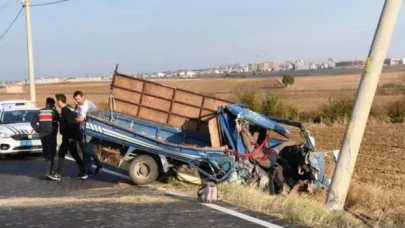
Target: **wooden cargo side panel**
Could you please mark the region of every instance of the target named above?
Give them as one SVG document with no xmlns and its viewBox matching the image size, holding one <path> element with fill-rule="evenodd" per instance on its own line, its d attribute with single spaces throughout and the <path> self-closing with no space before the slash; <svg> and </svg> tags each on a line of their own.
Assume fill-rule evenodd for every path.
<svg viewBox="0 0 405 228">
<path fill-rule="evenodd" d="M 178 115 L 194 119 L 198 119 L 200 114 L 200 108 L 197 108 L 186 105 L 181 104 L 177 103 L 174 102 L 172 105 L 172 113 Z"/>
<path fill-rule="evenodd" d="M 115 103 L 115 110 L 113 111 L 117 111 L 117 112 L 129 115 L 133 115 L 132 116 L 137 113 L 139 106 L 125 102 L 118 100 L 116 100 Z"/>
<path fill-rule="evenodd" d="M 181 90 L 177 90 L 175 95 L 174 100 L 185 104 L 189 104 L 189 105 L 201 107 L 203 99 L 203 97 L 204 96 L 193 93 Z"/>
<path fill-rule="evenodd" d="M 204 106 L 203 109 L 208 110 L 214 112 L 216 112 L 219 106 L 223 105 L 227 105 L 231 103 L 209 97 L 206 97 L 204 102 Z"/>
<path fill-rule="evenodd" d="M 140 107 L 138 117 L 141 117 L 140 118 L 152 121 L 159 123 L 166 124 L 167 116 L 168 118 L 168 113 L 152 109 L 145 107 Z"/>
<path fill-rule="evenodd" d="M 117 100 L 118 99 L 120 100 L 129 102 L 134 104 L 138 104 L 140 103 L 141 93 L 135 92 L 130 91 L 118 88 L 114 88 L 113 91 L 114 98 Z"/>
<path fill-rule="evenodd" d="M 197 132 L 198 122 L 198 120 L 194 120 L 192 119 L 186 118 L 172 114 L 169 120 L 169 122 L 168 124 L 172 126 L 181 128 L 187 130 L 189 130 Z"/>
<path fill-rule="evenodd" d="M 194 92 L 181 89 L 177 89 L 141 79 L 134 78 L 120 74 L 115 74 L 112 87 L 115 100 L 116 107 L 115 111 L 155 122 L 202 133 L 207 135 L 211 135 L 211 141 L 212 145 L 217 146 L 221 144 L 221 136 L 218 127 L 218 121 L 216 115 L 218 106 L 230 104 L 229 102 L 195 93 Z"/>
<path fill-rule="evenodd" d="M 119 87 L 127 89 L 133 91 L 142 92 L 144 81 L 133 78 L 124 77 L 124 76 L 115 75 L 113 87 Z"/>
<path fill-rule="evenodd" d="M 160 110 L 161 111 L 169 113 L 170 109 L 171 102 L 167 100 L 150 96 L 148 95 L 143 95 L 141 104 L 143 108 L 144 107 L 148 107 Z"/>
<path fill-rule="evenodd" d="M 166 87 L 162 85 L 152 84 L 154 83 L 149 82 L 145 82 L 145 86 L 144 91 L 145 94 L 151 95 L 164 98 L 170 100 L 172 100 L 173 94 L 175 89 L 174 88 Z"/>
</svg>

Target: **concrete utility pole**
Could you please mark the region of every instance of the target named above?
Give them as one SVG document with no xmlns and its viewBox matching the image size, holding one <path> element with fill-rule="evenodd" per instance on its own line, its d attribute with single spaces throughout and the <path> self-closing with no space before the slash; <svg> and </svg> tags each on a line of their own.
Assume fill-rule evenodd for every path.
<svg viewBox="0 0 405 228">
<path fill-rule="evenodd" d="M 341 148 L 338 160 L 329 190 L 326 202 L 326 207 L 331 210 L 342 210 L 346 199 L 359 150 L 377 87 L 385 58 L 387 53 L 394 29 L 400 9 L 402 4 L 402 0 L 386 0 L 384 5 L 367 60 L 365 64 L 354 106 L 352 110 L 351 117 Z"/>
<path fill-rule="evenodd" d="M 30 90 L 30 97 L 31 101 L 36 102 L 35 82 L 34 69 L 34 65 L 33 52 L 32 43 L 31 22 L 30 1 L 31 0 L 23 0 L 24 2 L 26 18 L 26 25 L 27 41 L 28 61 L 29 78 Z"/>
</svg>

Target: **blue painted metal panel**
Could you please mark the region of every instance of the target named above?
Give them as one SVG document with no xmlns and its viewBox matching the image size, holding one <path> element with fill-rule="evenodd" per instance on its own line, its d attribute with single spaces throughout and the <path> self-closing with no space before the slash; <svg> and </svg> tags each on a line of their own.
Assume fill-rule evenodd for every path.
<svg viewBox="0 0 405 228">
<path fill-rule="evenodd" d="M 88 115 L 85 129 L 85 134 L 103 140 L 115 143 L 153 154 L 166 157 L 185 162 L 193 166 L 197 166 L 201 162 L 207 162 L 213 166 L 221 169 L 216 171 L 217 175 L 211 176 L 204 170 L 198 168 L 199 171 L 218 181 L 224 179 L 225 176 L 231 173 L 233 166 L 233 156 L 225 155 L 223 148 L 199 147 L 195 147 L 188 145 L 175 144 L 167 141 L 190 142 L 197 142 L 203 145 L 206 144 L 206 136 L 190 132 L 183 132 L 179 129 L 152 123 L 148 124 L 148 122 L 138 119 L 115 114 L 112 122 L 109 122 L 110 116 L 108 112 Z M 170 140 L 163 140 L 165 138 Z"/>
<path fill-rule="evenodd" d="M 236 104 L 226 105 L 226 110 L 228 111 L 239 118 L 239 119 L 248 121 L 252 124 L 259 126 L 266 129 L 270 129 L 286 137 L 290 137 L 290 133 L 288 129 L 284 127 L 280 124 L 276 122 L 271 120 L 263 115 L 254 112 L 248 109 L 241 105 Z"/>
<path fill-rule="evenodd" d="M 190 131 L 185 131 L 178 128 L 162 125 L 152 122 L 145 121 L 137 118 L 133 118 L 120 114 L 113 114 L 113 123 L 118 125 L 129 129 L 136 133 L 161 140 L 166 141 L 170 143 L 177 144 L 183 144 L 196 145 L 202 147 L 211 145 L 209 136 L 194 132 Z M 108 120 L 111 116 L 109 112 L 104 112 L 104 119 Z"/>
</svg>

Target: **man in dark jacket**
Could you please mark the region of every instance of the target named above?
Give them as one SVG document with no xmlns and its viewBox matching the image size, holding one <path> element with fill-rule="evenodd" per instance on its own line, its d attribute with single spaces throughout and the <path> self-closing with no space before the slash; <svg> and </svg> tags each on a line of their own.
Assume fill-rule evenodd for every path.
<svg viewBox="0 0 405 228">
<path fill-rule="evenodd" d="M 62 136 L 62 141 L 61 145 L 59 149 L 58 158 L 58 166 L 55 175 L 51 175 L 51 179 L 56 180 L 61 180 L 61 173 L 63 169 L 66 154 L 69 151 L 71 155 L 74 159 L 79 167 L 80 171 L 76 178 L 85 179 L 88 177 L 85 172 L 85 168 L 84 163 L 82 159 L 79 154 L 79 150 L 82 151 L 81 141 L 82 137 L 80 130 L 80 125 L 76 121 L 77 116 L 73 108 L 66 104 L 66 96 L 63 94 L 57 94 L 55 95 L 58 107 L 61 108 L 60 125 L 60 132 Z"/>
<path fill-rule="evenodd" d="M 32 119 L 31 124 L 32 128 L 38 133 L 41 140 L 43 153 L 46 161 L 46 177 L 50 177 L 53 173 L 54 163 L 54 159 L 56 152 L 59 115 L 58 111 L 55 108 L 55 100 L 52 98 L 46 98 L 46 107 L 40 110 L 39 114 Z"/>
</svg>

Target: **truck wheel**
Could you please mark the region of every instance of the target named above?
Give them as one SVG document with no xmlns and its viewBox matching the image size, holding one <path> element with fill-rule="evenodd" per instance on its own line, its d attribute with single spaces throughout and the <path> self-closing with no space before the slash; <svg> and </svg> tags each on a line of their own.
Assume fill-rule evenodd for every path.
<svg viewBox="0 0 405 228">
<path fill-rule="evenodd" d="M 157 178 L 159 174 L 158 166 L 155 160 L 150 156 L 144 155 L 140 155 L 133 159 L 130 164 L 129 171 L 129 172 L 131 179 L 135 184 L 140 185 L 144 185 L 149 184 L 155 181 Z"/>
<path fill-rule="evenodd" d="M 5 160 L 6 156 L 4 154 L 0 154 L 0 160 Z"/>
</svg>

